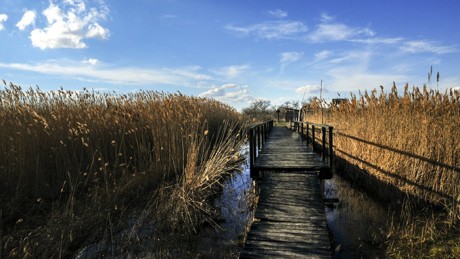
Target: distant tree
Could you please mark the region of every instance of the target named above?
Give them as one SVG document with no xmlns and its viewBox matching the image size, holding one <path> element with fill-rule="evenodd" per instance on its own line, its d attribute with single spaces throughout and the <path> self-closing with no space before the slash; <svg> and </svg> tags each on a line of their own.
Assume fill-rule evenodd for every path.
<svg viewBox="0 0 460 259">
<path fill-rule="evenodd" d="M 257 99 L 251 103 L 249 107 L 245 108 L 242 109 L 243 114 L 250 118 L 252 120 L 257 120 L 262 121 L 272 119 L 274 115 L 275 109 L 271 106 L 271 102 L 269 100 Z"/>
<path fill-rule="evenodd" d="M 293 100 L 289 100 L 285 102 L 280 106 L 283 107 L 288 108 L 299 109 L 300 107 L 300 102 L 298 101 Z"/>
</svg>

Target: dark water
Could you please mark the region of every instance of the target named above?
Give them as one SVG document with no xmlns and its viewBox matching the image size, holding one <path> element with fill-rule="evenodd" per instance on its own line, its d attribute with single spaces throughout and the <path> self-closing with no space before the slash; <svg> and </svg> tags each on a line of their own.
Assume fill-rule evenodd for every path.
<svg viewBox="0 0 460 259">
<path fill-rule="evenodd" d="M 332 245 L 335 251 L 334 258 L 385 258 L 385 238 L 388 210 L 385 206 L 375 201 L 363 191 L 354 187 L 352 183 L 335 174 L 333 179 L 329 180 L 324 180 L 322 184 L 326 201 L 330 199 L 338 198 L 338 202 L 326 202 L 325 210 L 326 214 L 328 227 L 331 234 L 332 241 Z"/>
</svg>

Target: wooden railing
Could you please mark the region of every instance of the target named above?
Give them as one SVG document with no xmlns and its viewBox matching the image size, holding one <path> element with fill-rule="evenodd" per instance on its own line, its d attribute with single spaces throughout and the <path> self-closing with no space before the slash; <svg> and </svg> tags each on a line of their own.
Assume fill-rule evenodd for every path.
<svg viewBox="0 0 460 259">
<path fill-rule="evenodd" d="M 314 151 L 320 153 L 323 161 L 327 161 L 325 160 L 328 159 L 329 165 L 333 169 L 334 150 L 333 152 L 333 127 L 329 125 L 323 124 L 319 124 L 308 122 L 293 121 L 290 124 L 291 129 L 295 130 L 301 134 L 302 138 L 306 141 L 307 145 L 311 144 Z"/>
<path fill-rule="evenodd" d="M 250 128 L 248 133 L 249 147 L 250 157 L 249 155 L 251 177 L 257 177 L 254 174 L 255 170 L 254 170 L 254 163 L 259 153 L 265 145 L 269 133 L 273 127 L 274 122 L 275 121 L 271 120 L 266 122 L 255 125 Z"/>
</svg>

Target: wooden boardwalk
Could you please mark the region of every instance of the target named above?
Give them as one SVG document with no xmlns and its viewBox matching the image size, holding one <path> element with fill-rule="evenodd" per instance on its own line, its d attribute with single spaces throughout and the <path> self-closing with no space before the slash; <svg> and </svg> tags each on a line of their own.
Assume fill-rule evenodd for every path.
<svg viewBox="0 0 460 259">
<path fill-rule="evenodd" d="M 293 131 L 286 127 L 273 127 L 263 149 L 259 153 L 254 163 L 254 169 L 257 170 L 299 171 L 303 170 L 316 172 L 321 171 L 330 170 L 329 164 L 321 159 L 321 157 L 305 144 L 305 142 L 300 140 L 300 136 L 297 132 Z"/>
<path fill-rule="evenodd" d="M 330 258 L 332 254 L 327 228 L 318 170 L 329 169 L 328 165 L 317 155 L 303 144 L 298 134 L 285 127 L 274 127 L 263 149 L 253 164 L 256 170 L 264 170 L 262 179 L 257 182 L 259 193 L 259 198 L 253 222 L 247 237 L 244 249 L 240 254 L 240 258 Z"/>
</svg>

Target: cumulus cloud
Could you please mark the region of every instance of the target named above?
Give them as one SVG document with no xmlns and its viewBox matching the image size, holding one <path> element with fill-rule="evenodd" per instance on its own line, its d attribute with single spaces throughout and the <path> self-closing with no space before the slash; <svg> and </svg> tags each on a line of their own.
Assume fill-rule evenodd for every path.
<svg viewBox="0 0 460 259">
<path fill-rule="evenodd" d="M 21 19 L 16 25 L 16 28 L 17 26 L 19 30 L 25 30 L 28 26 L 33 25 L 35 24 L 36 14 L 37 13 L 33 10 L 27 10 L 23 15 Z"/>
<path fill-rule="evenodd" d="M 202 97 L 212 98 L 220 101 L 234 103 L 251 101 L 254 98 L 249 95 L 249 91 L 248 86 L 242 86 L 232 83 L 228 83 L 230 84 L 226 84 L 219 86 L 213 86 L 208 90 L 198 95 Z"/>
<path fill-rule="evenodd" d="M 226 28 L 227 30 L 232 31 L 241 35 L 244 36 L 252 35 L 259 38 L 266 39 L 295 39 L 299 37 L 304 33 L 308 31 L 308 26 L 302 22 L 298 21 L 271 21 L 247 26 L 239 26 L 227 25 Z"/>
<path fill-rule="evenodd" d="M 0 14 L 0 31 L 4 29 L 4 27 L 3 23 L 8 20 L 8 15 L 4 14 Z"/>
<path fill-rule="evenodd" d="M 95 65 L 99 63 L 99 60 L 91 58 L 90 59 L 84 60 L 83 59 L 83 63 L 93 65 Z"/>
<path fill-rule="evenodd" d="M 444 54 L 458 52 L 458 49 L 454 46 L 442 46 L 435 42 L 420 40 L 418 41 L 409 41 L 404 43 L 400 48 L 401 51 L 411 53 L 420 53 L 429 52 L 437 54 Z"/>
<path fill-rule="evenodd" d="M 45 27 L 32 30 L 30 34 L 30 38 L 33 46 L 41 49 L 54 48 L 85 48 L 87 46 L 84 40 L 92 38 L 101 39 L 107 39 L 109 36 L 109 30 L 100 25 L 100 21 L 106 19 L 108 14 L 108 9 L 101 1 L 99 7 L 88 8 L 83 0 L 63 0 L 59 5 L 51 2 L 47 8 L 41 13 L 46 19 L 47 23 Z M 26 12 L 17 26 L 23 30 L 35 20 L 35 16 L 32 17 L 32 13 Z"/>
<path fill-rule="evenodd" d="M 285 11 L 278 9 L 274 10 L 271 10 L 267 11 L 267 14 L 272 17 L 277 18 L 284 18 L 288 16 L 288 13 Z"/>
</svg>

